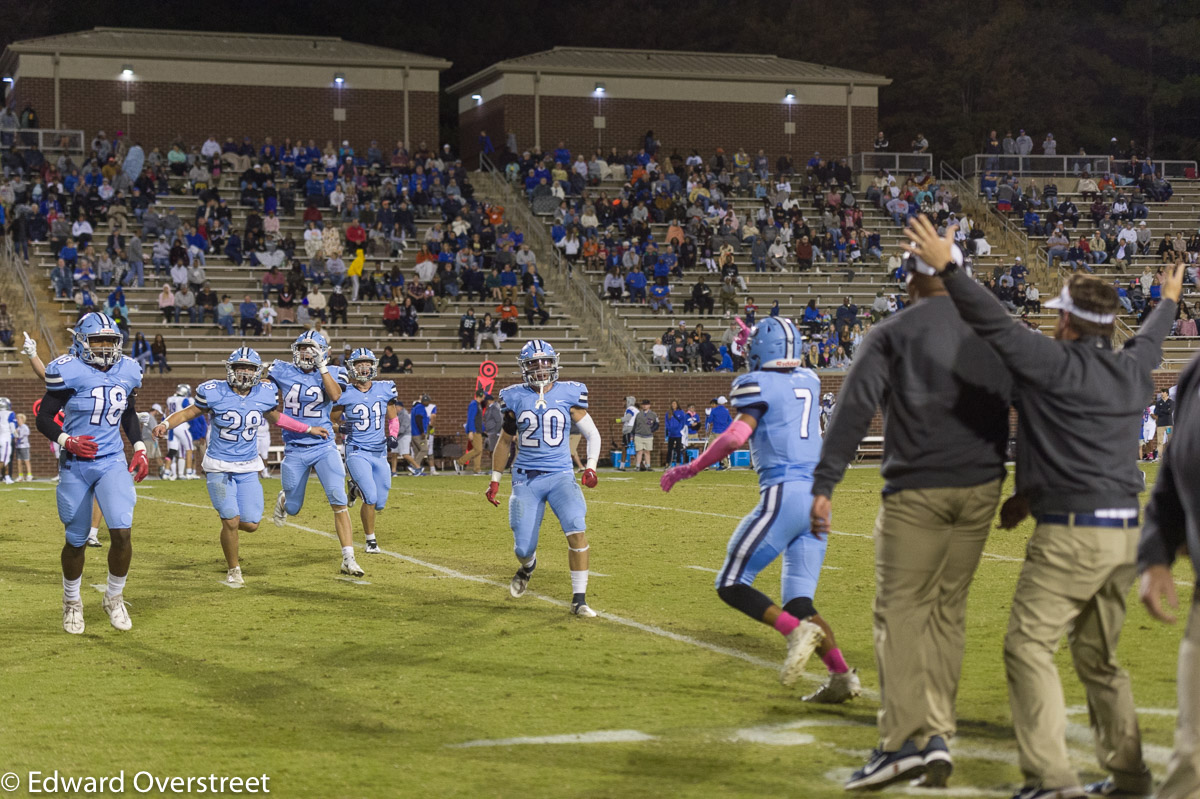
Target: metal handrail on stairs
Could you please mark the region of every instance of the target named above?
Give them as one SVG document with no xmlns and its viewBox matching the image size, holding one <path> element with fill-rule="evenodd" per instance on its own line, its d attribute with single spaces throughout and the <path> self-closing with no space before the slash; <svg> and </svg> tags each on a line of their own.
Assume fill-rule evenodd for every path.
<svg viewBox="0 0 1200 799">
<path fill-rule="evenodd" d="M 37 295 L 33 288 L 23 259 L 17 256 L 11 237 L 3 237 L 3 247 L 0 251 L 0 257 L 7 265 L 12 274 L 16 276 L 22 287 L 26 304 L 33 314 L 37 324 L 39 332 L 51 359 L 58 357 L 59 351 L 57 342 L 40 310 Z"/>
</svg>

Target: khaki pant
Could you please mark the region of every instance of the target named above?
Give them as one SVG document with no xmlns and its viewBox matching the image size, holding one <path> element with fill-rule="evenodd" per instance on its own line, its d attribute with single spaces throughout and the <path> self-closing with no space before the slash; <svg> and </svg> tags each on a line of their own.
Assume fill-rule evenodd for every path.
<svg viewBox="0 0 1200 799">
<path fill-rule="evenodd" d="M 473 463 L 473 471 L 478 473 L 482 466 L 482 459 L 483 451 L 482 436 L 478 433 L 470 433 L 468 436 L 470 447 L 469 451 L 465 452 L 457 461 L 460 465 L 465 467 Z"/>
<path fill-rule="evenodd" d="M 1194 603 L 1191 610 L 1186 633 L 1180 647 L 1177 676 L 1178 716 L 1175 737 L 1175 749 L 1167 768 L 1166 777 L 1157 794 L 1157 799 L 1190 799 L 1200 795 L 1200 604 Z"/>
<path fill-rule="evenodd" d="M 956 728 L 954 708 L 963 655 L 968 590 L 981 556 L 1000 495 L 1001 479 L 971 487 L 903 490 L 883 496 L 874 531 L 876 550 L 876 596 L 874 608 L 874 639 L 881 689 L 881 707 L 878 717 L 882 749 L 896 751 L 910 738 L 922 749 L 932 735 L 952 736 Z"/>
<path fill-rule="evenodd" d="M 1063 634 L 1067 636 L 1076 672 L 1086 689 L 1089 718 L 1101 767 L 1111 772 L 1118 789 L 1144 793 L 1150 790 L 1150 777 L 1144 763 L 1130 680 L 1116 661 L 1116 650 L 1126 613 L 1125 598 L 1136 576 L 1137 529 L 1038 524 L 1027 546 L 1026 558 L 1019 576 L 1004 645 L 1004 655 L 1013 724 L 1018 745 L 1020 765 L 1027 785 L 1054 788 L 1079 785 L 1078 777 L 1070 762 L 1065 738 L 1067 719 L 1061 682 L 1053 658 Z"/>
</svg>

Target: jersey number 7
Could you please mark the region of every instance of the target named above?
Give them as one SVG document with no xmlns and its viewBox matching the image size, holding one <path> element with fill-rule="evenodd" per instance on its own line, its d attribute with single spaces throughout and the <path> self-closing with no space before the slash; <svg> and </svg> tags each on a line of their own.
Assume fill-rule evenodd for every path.
<svg viewBox="0 0 1200 799">
<path fill-rule="evenodd" d="M 810 389 L 806 388 L 794 388 L 794 394 L 796 398 L 804 403 L 803 408 L 801 430 L 801 438 L 806 440 L 809 436 L 809 427 L 812 404 L 812 393 Z"/>
</svg>

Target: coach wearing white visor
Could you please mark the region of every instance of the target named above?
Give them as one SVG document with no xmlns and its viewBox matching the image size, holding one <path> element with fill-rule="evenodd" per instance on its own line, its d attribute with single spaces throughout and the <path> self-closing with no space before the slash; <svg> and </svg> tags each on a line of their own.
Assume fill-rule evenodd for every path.
<svg viewBox="0 0 1200 799">
<path fill-rule="evenodd" d="M 1096 277 L 1073 275 L 1060 295 L 1044 304 L 1060 312 L 1053 339 L 1028 330 L 1009 316 L 993 295 L 951 262 L 952 229 L 941 237 L 924 217 L 916 217 L 907 230 L 911 251 L 937 270 L 964 321 L 994 349 L 1014 377 L 1018 409 L 1016 492 L 1001 508 L 1001 527 L 1011 528 L 1032 512 L 1037 522 L 1017 584 L 1003 653 L 1024 786 L 1016 795 L 1021 799 L 1084 797 L 1065 742 L 1066 708 L 1053 654 L 1061 638 L 1067 635 L 1076 672 L 1084 683 L 1099 763 L 1111 776 L 1085 790 L 1102 795 L 1143 795 L 1150 792 L 1151 778 L 1145 765 L 1129 677 L 1116 661 L 1117 644 L 1126 613 L 1125 598 L 1137 574 L 1138 496 L 1144 484 L 1136 459 L 1141 414 L 1153 394 L 1152 370 L 1160 364 L 1162 343 L 1172 326 L 1182 289 L 1183 265 L 1169 268 L 1162 287 L 1162 302 L 1119 351 L 1111 343 L 1119 301 L 1114 288 Z"/>
</svg>

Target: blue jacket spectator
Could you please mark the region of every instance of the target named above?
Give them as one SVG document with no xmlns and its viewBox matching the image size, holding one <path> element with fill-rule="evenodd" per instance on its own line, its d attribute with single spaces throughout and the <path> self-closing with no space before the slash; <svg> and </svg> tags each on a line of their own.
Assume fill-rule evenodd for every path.
<svg viewBox="0 0 1200 799">
<path fill-rule="evenodd" d="M 716 436 L 726 431 L 732 422 L 732 418 L 725 404 L 718 400 L 718 404 L 712 408 L 708 416 L 706 427 Z"/>
</svg>

